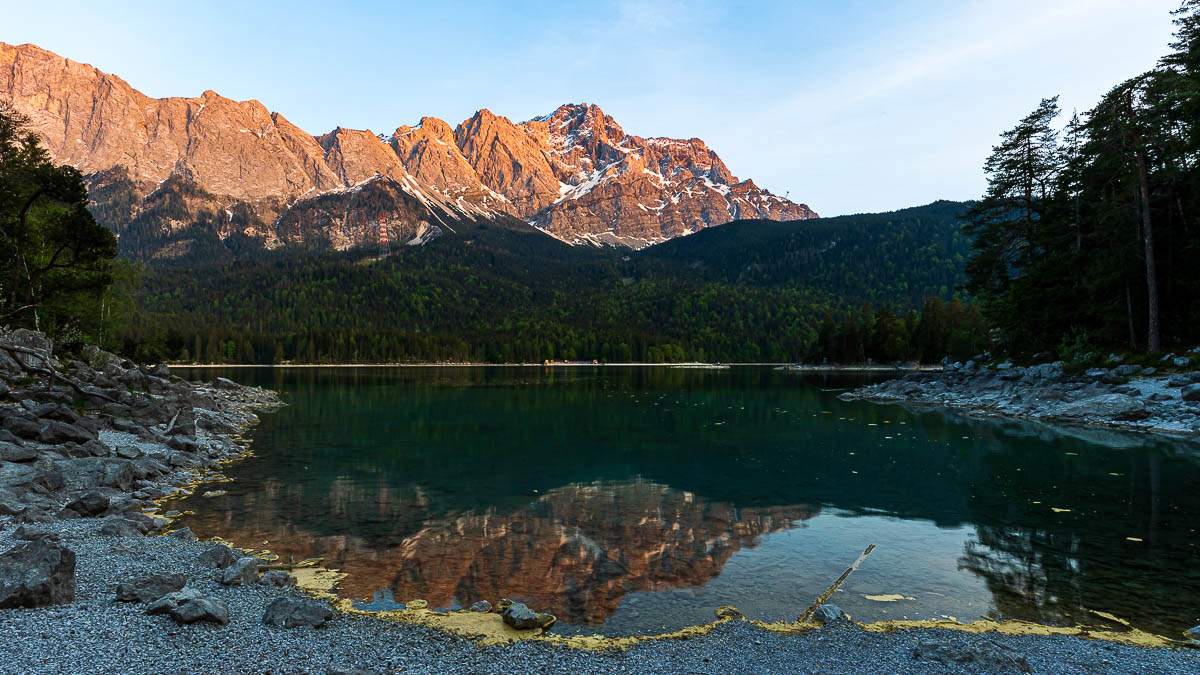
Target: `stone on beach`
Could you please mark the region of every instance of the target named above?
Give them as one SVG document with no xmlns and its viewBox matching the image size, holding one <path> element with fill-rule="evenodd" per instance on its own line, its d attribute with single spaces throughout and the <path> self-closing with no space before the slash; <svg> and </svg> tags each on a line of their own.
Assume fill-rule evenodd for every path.
<svg viewBox="0 0 1200 675">
<path fill-rule="evenodd" d="M 170 593 L 183 589 L 186 583 L 186 577 L 179 573 L 149 573 L 118 584 L 116 591 L 116 600 L 122 602 L 138 602 L 145 603 L 155 601 Z"/>
<path fill-rule="evenodd" d="M 147 615 L 167 614 L 178 623 L 189 624 L 202 621 L 224 625 L 229 623 L 229 607 L 221 600 L 206 596 L 193 588 L 186 588 L 167 594 L 148 606 L 146 610 Z"/>
<path fill-rule="evenodd" d="M 272 602 L 268 607 L 263 618 L 263 623 L 267 625 L 282 628 L 292 628 L 304 626 L 321 627 L 333 617 L 333 611 L 328 605 L 313 600 L 291 597 L 281 597 Z"/>
<path fill-rule="evenodd" d="M 259 565 L 259 560 L 251 556 L 247 556 L 238 559 L 230 565 L 226 567 L 220 577 L 220 581 L 223 585 L 232 586 L 253 584 L 258 581 Z"/>
<path fill-rule="evenodd" d="M 73 602 L 75 595 L 75 576 L 76 558 L 74 552 L 51 539 L 40 539 L 21 544 L 0 555 L 0 608 L 35 607 Z"/>
</svg>

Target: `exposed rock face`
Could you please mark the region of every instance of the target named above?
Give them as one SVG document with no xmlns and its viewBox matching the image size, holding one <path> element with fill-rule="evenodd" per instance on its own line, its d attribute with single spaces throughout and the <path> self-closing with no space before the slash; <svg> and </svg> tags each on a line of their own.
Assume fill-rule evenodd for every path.
<svg viewBox="0 0 1200 675">
<path fill-rule="evenodd" d="M 638 247 L 739 218 L 795 219 L 816 217 L 808 207 L 783 199 L 733 176 L 717 155 L 698 139 L 644 138 L 627 134 L 595 105 L 564 105 L 549 115 L 518 124 L 484 109 L 453 129 L 440 119 L 425 116 L 417 127 L 401 126 L 387 139 L 368 131 L 340 128 L 315 138 L 256 101 L 233 101 L 208 90 L 197 98 L 149 98 L 118 77 L 30 45 L 0 45 L 0 98 L 28 116 L 56 162 L 70 163 L 89 176 L 96 217 L 119 234 L 124 251 L 147 258 L 176 257 L 194 252 L 198 236 L 190 228 L 271 248 L 294 240 L 289 227 L 320 214 L 294 211 L 315 196 L 340 193 L 381 177 L 392 180 L 407 200 L 456 221 L 518 217 L 569 243 L 618 243 Z M 338 248 L 377 244 L 366 230 L 335 224 L 341 230 L 316 239 Z M 299 226 L 300 235 L 322 229 L 307 221 Z M 414 220 L 437 221 L 430 213 Z M 411 241 L 424 242 L 413 230 Z"/>
</svg>

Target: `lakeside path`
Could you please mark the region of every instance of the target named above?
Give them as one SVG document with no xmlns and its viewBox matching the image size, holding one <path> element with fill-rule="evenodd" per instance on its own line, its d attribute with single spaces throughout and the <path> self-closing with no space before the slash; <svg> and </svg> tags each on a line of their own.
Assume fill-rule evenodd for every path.
<svg viewBox="0 0 1200 675">
<path fill-rule="evenodd" d="M 803 631 L 776 632 L 733 615 L 712 627 L 688 632 L 687 638 L 594 642 L 595 651 L 536 639 L 486 646 L 468 637 L 421 625 L 448 616 L 420 609 L 403 621 L 331 609 L 332 597 L 296 586 L 296 577 L 312 579 L 311 568 L 262 571 L 272 563 L 264 551 L 257 558 L 217 542 L 198 542 L 188 529 L 171 531 L 174 514 L 162 502 L 222 478 L 219 467 L 246 454 L 245 434 L 258 417 L 280 404 L 271 392 L 230 382 L 188 383 L 160 367 L 141 367 L 94 349 L 78 359 L 56 358 L 48 341 L 34 333 L 0 334 L 0 657 L 0 673 L 407 672 L 764 672 L 1200 672 L 1200 650 L 1145 646 L 1066 635 L 975 633 L 930 628 L 876 632 L 841 619 Z M 1164 642 L 1114 624 L 1110 637 L 1144 644 Z M 494 626 L 503 623 L 495 613 L 474 615 Z M 538 637 L 534 628 L 516 637 Z M 1022 632 L 1044 632 L 1027 624 Z"/>
</svg>

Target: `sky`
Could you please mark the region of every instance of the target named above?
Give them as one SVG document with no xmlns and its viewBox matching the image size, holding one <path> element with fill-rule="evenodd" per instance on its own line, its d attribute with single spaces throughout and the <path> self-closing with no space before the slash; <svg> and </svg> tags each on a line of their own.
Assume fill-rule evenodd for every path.
<svg viewBox="0 0 1200 675">
<path fill-rule="evenodd" d="M 386 133 L 429 114 L 456 124 L 483 107 L 519 122 L 551 111 L 564 102 L 595 102 L 633 135 L 703 138 L 737 176 L 809 205 L 822 215 L 883 211 L 945 199 L 974 199 L 985 187 L 981 166 L 997 136 L 1046 97 L 1060 94 L 1063 110 L 1088 110 L 1112 85 L 1152 67 L 1171 39 L 1170 13 L 1179 0 L 786 0 L 775 2 L 568 0 L 473 2 L 219 2 L 0 0 L 0 42 L 34 44 L 120 76 L 149 96 L 194 96 L 209 88 L 236 100 L 255 98 L 314 135 L 340 126 Z"/>
</svg>

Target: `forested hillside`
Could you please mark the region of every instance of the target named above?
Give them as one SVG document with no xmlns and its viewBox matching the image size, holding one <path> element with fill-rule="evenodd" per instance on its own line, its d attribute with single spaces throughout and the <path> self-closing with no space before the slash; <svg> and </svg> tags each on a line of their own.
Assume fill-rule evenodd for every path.
<svg viewBox="0 0 1200 675">
<path fill-rule="evenodd" d="M 156 267 L 145 270 L 142 298 L 145 319 L 128 330 L 125 348 L 144 357 L 213 362 L 330 362 L 457 361 L 538 362 L 548 358 L 623 361 L 767 361 L 941 358 L 952 330 L 961 333 L 954 345 L 963 351 L 981 348 L 983 330 L 972 311 L 958 303 L 937 307 L 923 323 L 919 310 L 925 297 L 948 299 L 961 281 L 966 246 L 956 217 L 967 205 L 942 202 L 901 212 L 792 222 L 741 221 L 639 252 L 621 248 L 570 247 L 537 233 L 487 225 L 446 235 L 423 246 L 335 253 L 288 249 L 204 268 Z"/>
</svg>

